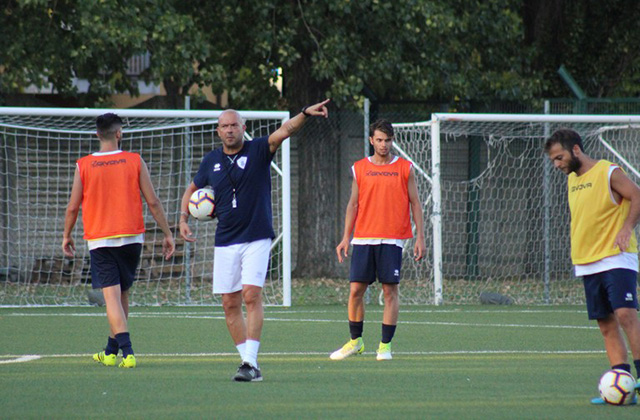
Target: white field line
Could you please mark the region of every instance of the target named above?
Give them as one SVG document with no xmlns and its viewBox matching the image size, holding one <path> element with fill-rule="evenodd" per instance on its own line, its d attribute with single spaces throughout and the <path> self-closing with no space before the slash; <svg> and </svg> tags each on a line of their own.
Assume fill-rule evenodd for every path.
<svg viewBox="0 0 640 420">
<path fill-rule="evenodd" d="M 542 314 L 549 313 L 586 314 L 586 309 L 526 309 L 516 310 L 494 309 L 480 310 L 476 309 L 472 310 L 456 309 L 443 310 L 437 309 L 409 309 L 401 308 L 400 313 L 427 314 L 433 313 L 436 314 L 441 313 L 445 314 L 449 313 L 460 314 L 490 314 L 494 313 L 498 314 L 502 313 L 517 314 Z M 277 309 L 271 310 L 270 307 L 265 307 L 265 313 L 272 314 L 346 314 L 347 310 L 346 306 L 338 310 L 319 310 Z M 206 313 L 206 310 L 198 311 L 172 311 L 144 312 L 137 312 L 133 310 L 129 312 L 133 315 L 140 314 L 199 314 Z M 44 308 L 59 308 L 59 306 L 31 306 L 27 307 L 7 306 L 0 305 L 0 309 L 7 309 L 28 310 Z M 207 310 L 213 313 L 224 313 L 221 306 L 209 307 Z M 367 313 L 383 313 L 383 308 L 367 308 Z M 19 315 L 22 313 L 13 313 L 1 314 L 0 315 Z M 87 306 L 72 307 L 81 310 Z M 59 315 L 66 315 L 64 312 Z"/>
<path fill-rule="evenodd" d="M 39 359 L 44 356 L 36 355 L 9 355 L 7 356 L 0 356 L 1 357 L 9 357 L 9 359 L 5 360 L 4 359 L 0 359 L 0 364 L 4 364 L 17 363 L 27 362 Z"/>
<path fill-rule="evenodd" d="M 530 324 L 502 323 L 476 323 L 433 321 L 404 321 L 400 320 L 398 324 L 407 325 L 455 326 L 462 327 L 485 327 L 508 328 L 532 328 L 555 329 L 571 329 L 584 330 L 599 329 L 595 326 L 575 325 Z M 224 320 L 224 315 L 190 315 L 170 313 L 139 313 L 130 315 L 136 318 L 182 319 L 201 319 Z M 75 313 L 41 314 L 13 313 L 4 315 L 4 316 L 31 317 L 49 317 L 53 316 L 68 317 L 105 317 L 106 315 L 102 313 Z M 308 318 L 281 318 L 265 317 L 264 320 L 270 322 L 288 322 L 323 323 L 334 323 L 340 320 L 330 319 Z"/>
<path fill-rule="evenodd" d="M 461 350 L 457 351 L 417 351 L 410 352 L 394 351 L 394 355 L 429 356 L 483 355 L 515 354 L 562 355 L 576 355 L 602 354 L 606 352 L 603 350 L 560 350 L 556 351 L 534 350 L 486 350 L 468 351 Z M 15 355 L 0 355 L 0 358 L 9 358 L 9 360 L 4 360 L 0 359 L 0 364 L 23 362 L 35 360 L 43 358 L 54 358 L 91 357 L 91 354 L 75 353 L 69 354 Z M 136 356 L 143 357 L 183 357 L 187 358 L 210 357 L 238 357 L 238 352 L 212 352 L 210 353 L 136 353 Z M 261 352 L 259 356 L 288 356 L 292 357 L 305 356 L 328 356 L 331 352 Z M 376 354 L 375 352 L 364 352 L 363 354 L 371 355 Z"/>
</svg>

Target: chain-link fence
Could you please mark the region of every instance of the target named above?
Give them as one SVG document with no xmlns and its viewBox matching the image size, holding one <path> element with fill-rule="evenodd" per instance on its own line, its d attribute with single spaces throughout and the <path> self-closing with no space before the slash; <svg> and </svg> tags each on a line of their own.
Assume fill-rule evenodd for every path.
<svg viewBox="0 0 640 420">
<path fill-rule="evenodd" d="M 580 100 L 574 99 L 557 98 L 548 100 L 548 113 L 553 114 L 594 114 L 617 115 L 635 115 L 640 114 L 640 98 L 589 98 Z"/>
</svg>

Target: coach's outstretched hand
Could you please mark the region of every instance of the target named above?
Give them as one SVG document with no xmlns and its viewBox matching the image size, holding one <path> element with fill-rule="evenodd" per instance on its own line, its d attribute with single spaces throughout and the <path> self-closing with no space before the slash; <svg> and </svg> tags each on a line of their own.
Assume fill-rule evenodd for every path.
<svg viewBox="0 0 640 420">
<path fill-rule="evenodd" d="M 303 108 L 303 113 L 307 116 L 321 116 L 328 119 L 328 110 L 326 106 L 330 101 L 330 99 L 327 99 L 319 103 L 312 105 Z"/>
</svg>

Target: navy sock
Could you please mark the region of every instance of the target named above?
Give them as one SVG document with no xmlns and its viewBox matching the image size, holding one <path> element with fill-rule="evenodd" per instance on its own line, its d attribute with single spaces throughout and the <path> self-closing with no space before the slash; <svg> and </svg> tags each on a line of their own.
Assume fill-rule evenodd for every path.
<svg viewBox="0 0 640 420">
<path fill-rule="evenodd" d="M 612 369 L 621 369 L 627 371 L 627 372 L 631 373 L 631 368 L 630 364 L 620 364 L 618 365 L 612 366 Z"/>
<path fill-rule="evenodd" d="M 116 339 L 109 336 L 108 339 L 107 345 L 105 348 L 105 355 L 116 354 L 117 356 L 119 349 L 119 345 L 117 340 Z"/>
<path fill-rule="evenodd" d="M 634 360 L 634 364 L 636 369 L 637 375 L 637 376 L 640 380 L 640 359 L 636 360 Z"/>
<path fill-rule="evenodd" d="M 351 339 L 355 339 L 361 337 L 363 332 L 363 321 L 357 322 L 353 321 L 349 321 L 349 327 L 350 331 Z"/>
<path fill-rule="evenodd" d="M 134 354 L 133 350 L 132 349 L 132 344 L 131 344 L 129 332 L 123 332 L 125 333 L 120 333 L 115 335 L 115 339 L 117 340 L 119 347 L 122 351 L 123 355 L 125 358 L 130 354 Z"/>
<path fill-rule="evenodd" d="M 382 326 L 382 337 L 381 342 L 384 343 L 390 343 L 395 333 L 396 327 L 396 325 L 388 325 L 383 323 Z"/>
</svg>

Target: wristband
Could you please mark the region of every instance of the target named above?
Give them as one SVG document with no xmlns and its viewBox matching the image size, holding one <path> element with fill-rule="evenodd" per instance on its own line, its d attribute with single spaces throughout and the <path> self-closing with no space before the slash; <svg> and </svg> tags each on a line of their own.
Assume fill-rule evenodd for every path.
<svg viewBox="0 0 640 420">
<path fill-rule="evenodd" d="M 186 216 L 188 217 L 189 215 L 190 214 L 184 211 L 180 211 L 180 215 L 182 216 Z"/>
<path fill-rule="evenodd" d="M 310 107 L 306 106 L 301 109 L 301 113 L 307 117 L 311 117 L 312 115 L 309 114 L 305 111 Z"/>
</svg>

